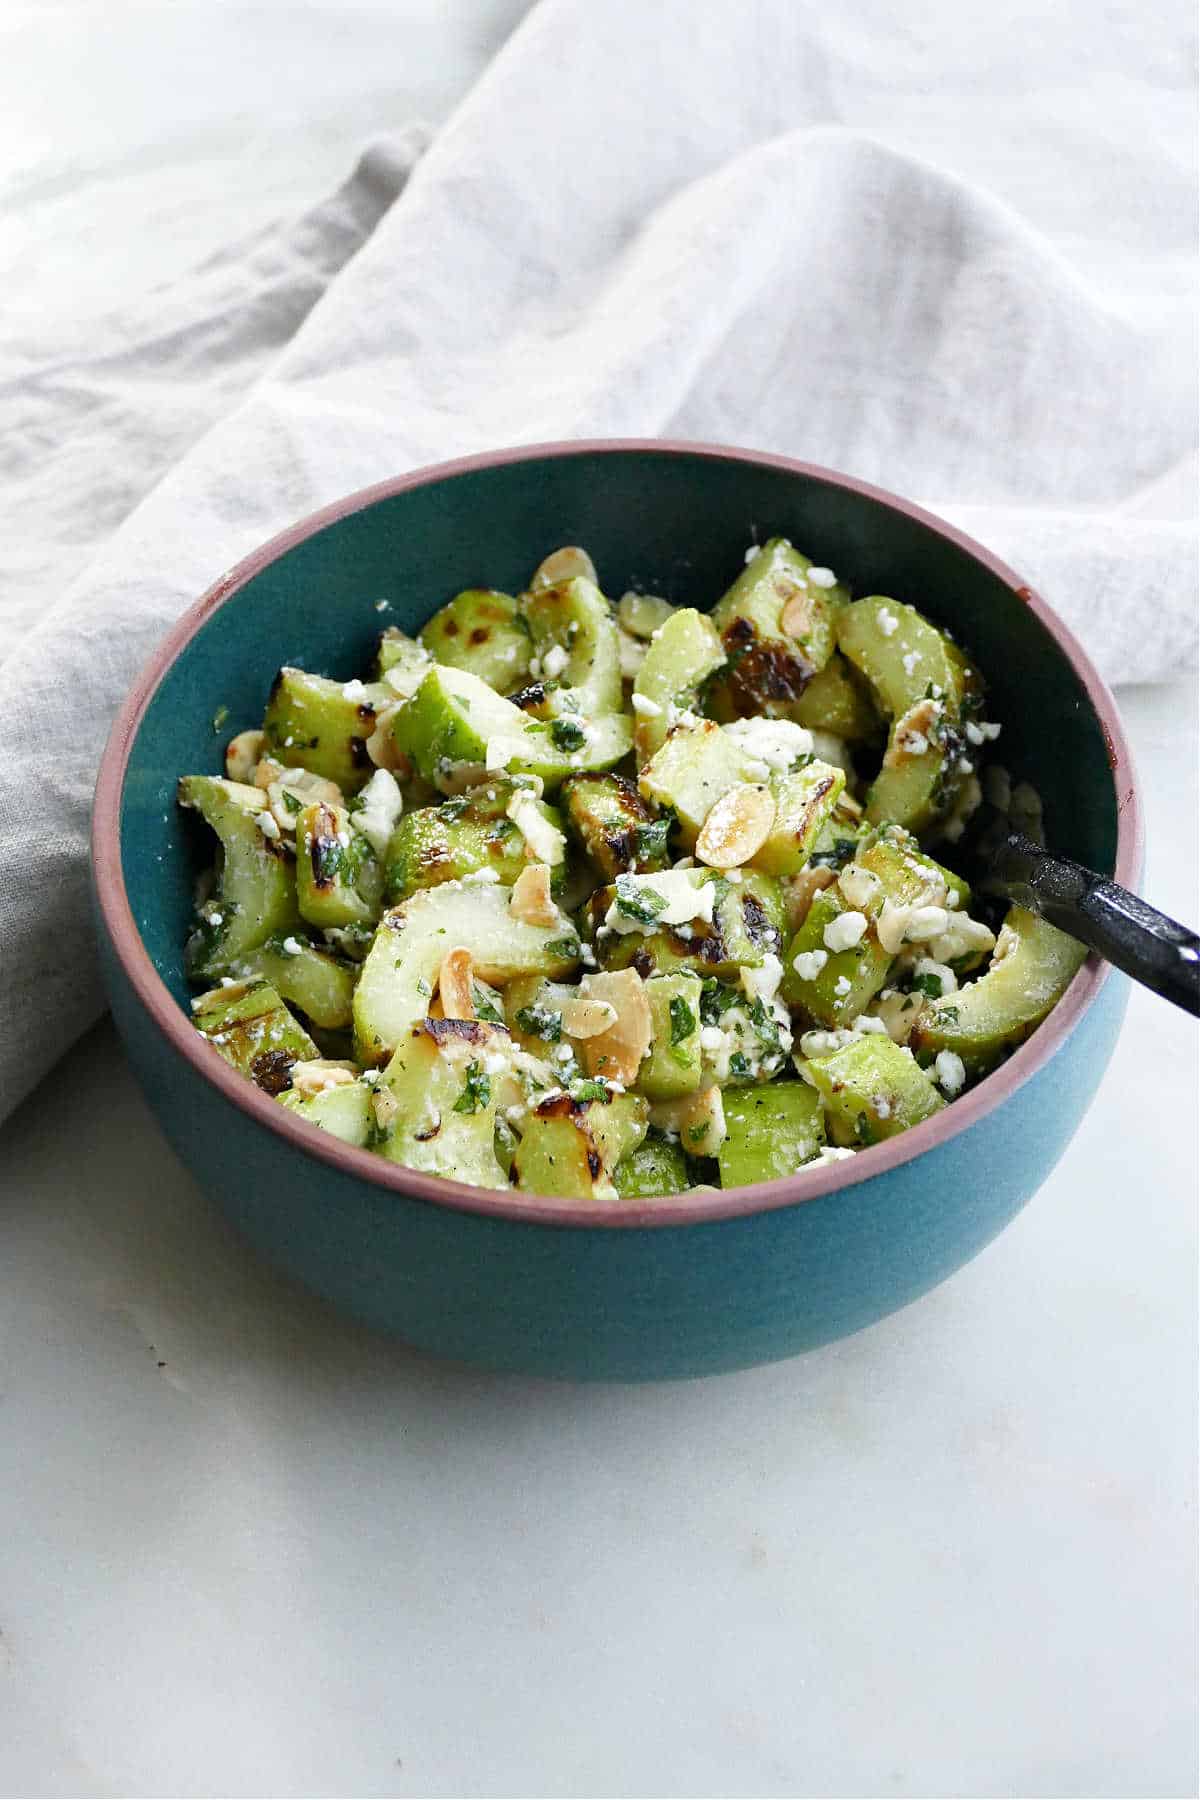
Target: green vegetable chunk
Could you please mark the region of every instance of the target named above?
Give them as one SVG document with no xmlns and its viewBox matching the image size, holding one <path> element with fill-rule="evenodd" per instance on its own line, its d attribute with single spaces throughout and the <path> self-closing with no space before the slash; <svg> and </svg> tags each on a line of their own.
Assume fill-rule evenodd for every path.
<svg viewBox="0 0 1200 1800">
<path fill-rule="evenodd" d="M 263 727 L 270 753 L 285 766 L 300 766 L 337 783 L 346 795 L 357 791 L 375 772 L 365 744 L 375 731 L 377 709 L 394 702 L 397 696 L 387 685 L 337 681 L 286 666 L 279 670 L 270 692 Z"/>
<path fill-rule="evenodd" d="M 380 635 L 373 664 L 373 681 L 385 683 L 395 698 L 409 698 L 431 666 L 433 660 L 423 644 L 411 638 L 397 627 L 389 627 Z"/>
<path fill-rule="evenodd" d="M 312 1025 L 325 1030 L 338 1030 L 350 1025 L 356 968 L 302 935 L 292 933 L 274 937 L 239 960 L 235 973 L 255 976 L 271 982 L 287 1002 L 303 1011 Z"/>
<path fill-rule="evenodd" d="M 657 816 L 626 778 L 615 773 L 571 776 L 560 791 L 565 802 L 568 822 L 590 858 L 606 880 L 613 881 L 620 872 L 648 872 L 668 867 L 671 819 Z"/>
<path fill-rule="evenodd" d="M 556 583 L 536 586 L 522 597 L 523 616 L 531 634 L 541 694 L 530 702 L 543 718 L 567 712 L 585 720 L 620 711 L 622 700 L 618 627 L 607 602 L 595 582 L 581 575 Z"/>
<path fill-rule="evenodd" d="M 383 873 L 368 841 L 353 829 L 349 813 L 343 808 L 318 803 L 305 809 L 296 820 L 296 881 L 300 915 L 311 924 L 323 928 L 372 924 L 379 916 L 383 892 Z"/>
<path fill-rule="evenodd" d="M 817 672 L 826 666 L 834 652 L 837 616 L 849 597 L 841 584 L 821 585 L 828 572 L 819 570 L 820 579 L 812 580 L 813 564 L 781 537 L 768 541 L 713 609 L 712 617 L 730 665 L 720 685 L 728 708 L 737 716 L 787 716 Z"/>
<path fill-rule="evenodd" d="M 788 1080 L 755 1087 L 742 1087 L 724 1093 L 726 1136 L 717 1153 L 722 1188 L 732 1188 L 789 1176 L 819 1153 L 826 1137 L 821 1102 L 817 1092 L 805 1082 Z"/>
<path fill-rule="evenodd" d="M 692 609 L 679 609 L 668 618 L 652 640 L 633 684 L 637 762 L 642 766 L 662 747 L 677 711 L 690 711 L 697 703 L 700 685 L 726 661 L 718 634 L 709 618 Z"/>
<path fill-rule="evenodd" d="M 503 694 L 521 684 L 527 676 L 533 647 L 528 632 L 518 614 L 517 602 L 511 595 L 488 589 L 466 589 L 433 615 L 420 633 L 421 646 L 440 664 L 466 670 Z"/>
<path fill-rule="evenodd" d="M 844 740 L 872 740 L 882 730 L 882 721 L 865 682 L 841 653 L 835 651 L 826 665 L 814 674 L 799 697 L 791 706 L 781 710 L 782 715 L 811 730 L 827 732 Z"/>
<path fill-rule="evenodd" d="M 352 1081 L 329 1087 L 309 1097 L 302 1096 L 293 1089 L 279 1095 L 280 1103 L 297 1116 L 343 1142 L 358 1148 L 367 1148 L 374 1126 L 373 1089 L 361 1081 Z"/>
<path fill-rule="evenodd" d="M 290 1013 L 276 990 L 265 982 L 257 981 L 214 990 L 200 997 L 194 1004 L 193 1023 L 218 1053 L 239 1072 L 250 1077 L 264 1092 L 275 1095 L 289 1088 L 293 1063 L 318 1057 L 317 1046 Z"/>
<path fill-rule="evenodd" d="M 521 799 L 528 791 L 510 778 L 497 777 L 438 807 L 420 808 L 404 815 L 391 835 L 385 857 L 386 889 L 390 901 L 485 870 L 492 870 L 500 882 L 510 886 L 532 859 L 526 835 L 507 811 L 516 799 L 518 817 L 543 821 L 543 832 L 531 825 L 543 853 L 537 860 L 546 860 L 557 851 L 557 859 L 552 864 L 552 882 L 557 891 L 565 878 L 564 841 L 559 813 L 529 792 L 523 805 Z"/>
<path fill-rule="evenodd" d="M 775 818 L 768 837 L 752 858 L 753 866 L 779 878 L 794 875 L 808 863 L 824 825 L 830 819 L 845 785 L 845 775 L 841 769 L 815 759 L 803 767 L 771 777 L 770 786 L 775 802 Z"/>
<path fill-rule="evenodd" d="M 851 909 L 836 886 L 823 889 L 814 896 L 805 920 L 786 950 L 781 995 L 790 1007 L 801 1009 L 815 1023 L 830 1028 L 849 1027 L 885 984 L 893 958 L 868 930 L 856 944 L 841 950 L 830 950 L 825 941 L 825 929 L 837 918 Z M 800 970 L 796 965 L 796 958 L 802 958 Z"/>
<path fill-rule="evenodd" d="M 613 1179 L 618 1195 L 623 1199 L 636 1199 L 666 1196 L 687 1191 L 691 1184 L 686 1158 L 678 1145 L 667 1139 L 662 1133 L 651 1130 L 638 1148 L 624 1156 L 615 1168 Z"/>
<path fill-rule="evenodd" d="M 205 980 L 232 971 L 232 965 L 275 933 L 289 931 L 299 920 L 294 873 L 278 835 L 266 836 L 258 823 L 267 805 L 262 789 L 218 777 L 194 776 L 182 779 L 177 790 L 180 807 L 196 811 L 216 834 L 222 848 L 216 886 L 200 909 L 199 919 L 186 948 L 188 975 Z"/>
<path fill-rule="evenodd" d="M 946 1103 L 912 1055 L 880 1032 L 858 1037 L 827 1056 L 808 1060 L 804 1065 L 824 1104 L 828 1129 L 835 1142 L 844 1147 L 864 1147 L 899 1134 L 941 1110 Z"/>
<path fill-rule="evenodd" d="M 697 974 L 686 969 L 654 978 L 645 983 L 645 995 L 650 1007 L 652 1035 L 651 1051 L 639 1070 L 637 1085 L 652 1101 L 668 1100 L 692 1091 L 699 1085 L 701 1076 L 700 1019 L 701 981 Z"/>
<path fill-rule="evenodd" d="M 952 810 L 971 767 L 962 726 L 964 700 L 977 704 L 982 690 L 977 675 L 948 638 L 913 608 L 885 597 L 874 596 L 845 607 L 838 623 L 838 641 L 843 654 L 870 682 L 882 711 L 892 720 L 883 766 L 867 795 L 866 810 L 871 821 L 893 821 L 919 834 L 933 830 Z"/>
<path fill-rule="evenodd" d="M 401 1038 L 379 1084 L 396 1105 L 376 1104 L 376 1148 L 385 1158 L 414 1169 L 487 1188 L 507 1188 L 509 1178 L 496 1156 L 495 1137 L 500 1081 L 488 1072 L 489 1057 L 508 1043 L 506 1031 L 472 1021 L 426 1019 L 410 1027 Z"/>
<path fill-rule="evenodd" d="M 565 748 L 555 741 L 554 730 L 569 721 L 536 722 L 467 671 L 438 666 L 427 675 L 413 698 L 397 711 L 391 725 L 397 747 L 442 793 L 453 793 L 483 780 L 490 771 L 540 776 L 547 791 L 560 785 L 569 773 L 611 768 L 629 752 L 633 729 L 626 714 L 610 714 L 580 722 L 581 747 Z M 488 770 L 489 748 L 492 752 L 492 771 Z"/>
<path fill-rule="evenodd" d="M 525 973 L 564 977 L 579 964 L 579 940 L 567 917 L 560 913 L 552 927 L 531 925 L 509 911 L 509 889 L 494 885 L 448 885 L 418 892 L 384 915 L 354 991 L 354 1023 L 357 1060 L 366 1065 L 381 1063 L 427 1012 L 440 966 L 449 949 L 464 948 L 472 953 L 474 972 L 480 979 L 502 985 Z"/>
<path fill-rule="evenodd" d="M 983 1074 L 1032 1033 L 1059 1000 L 1088 955 L 1085 947 L 1026 909 L 1015 906 L 1009 910 L 988 971 L 953 994 L 934 1001 L 921 1012 L 912 1040 L 921 1061 L 932 1060 L 943 1050 L 959 1056 L 969 1075 Z"/>
<path fill-rule="evenodd" d="M 647 1131 L 648 1105 L 644 1098 L 630 1094 L 578 1099 L 561 1092 L 542 1101 L 526 1118 L 514 1159 L 514 1171 L 519 1187 L 526 1192 L 572 1199 L 616 1199 L 619 1195 L 612 1176 L 622 1160 L 638 1148 Z"/>
<path fill-rule="evenodd" d="M 689 849 L 693 848 L 698 834 L 712 806 L 728 789 L 753 780 L 757 764 L 721 727 L 707 719 L 673 728 L 642 770 L 639 783 L 642 794 L 660 807 L 672 809 L 677 818 L 681 842 Z"/>
</svg>

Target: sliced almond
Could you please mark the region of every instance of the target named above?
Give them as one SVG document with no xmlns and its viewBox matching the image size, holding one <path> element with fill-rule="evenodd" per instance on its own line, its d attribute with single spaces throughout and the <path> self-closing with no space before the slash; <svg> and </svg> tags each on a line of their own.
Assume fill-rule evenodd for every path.
<svg viewBox="0 0 1200 1800">
<path fill-rule="evenodd" d="M 412 773 L 408 759 L 395 743 L 391 727 L 394 716 L 404 702 L 399 699 L 395 704 L 384 707 L 375 714 L 375 728 L 366 742 L 367 755 L 374 765 L 400 774 L 403 779 L 406 770 Z"/>
<path fill-rule="evenodd" d="M 383 1132 L 388 1131 L 399 1113 L 400 1107 L 397 1098 L 388 1088 L 378 1086 L 372 1097 L 372 1106 L 378 1128 Z"/>
<path fill-rule="evenodd" d="M 932 697 L 916 702 L 896 723 L 883 762 L 885 767 L 897 767 L 928 752 L 931 746 L 933 732 L 941 714 L 941 703 Z"/>
<path fill-rule="evenodd" d="M 731 868 L 740 866 L 752 858 L 767 839 L 774 823 L 776 810 L 774 799 L 769 788 L 762 784 L 742 784 L 728 791 L 717 800 L 707 814 L 696 841 L 696 857 L 703 863 L 716 868 Z"/>
<path fill-rule="evenodd" d="M 785 603 L 780 616 L 780 624 L 785 635 L 800 638 L 810 631 L 813 623 L 813 612 L 815 597 L 808 589 L 798 589 Z"/>
<path fill-rule="evenodd" d="M 358 1071 L 352 1062 L 321 1059 L 293 1062 L 290 1072 L 292 1089 L 306 1099 L 337 1086 L 351 1084 L 357 1079 Z"/>
<path fill-rule="evenodd" d="M 441 1001 L 442 1014 L 445 1019 L 471 1020 L 475 1018 L 475 1008 L 472 987 L 472 956 L 468 949 L 460 947 L 448 952 L 441 962 L 438 980 L 438 990 Z"/>
<path fill-rule="evenodd" d="M 642 1059 L 649 1053 L 652 1040 L 652 1017 L 642 977 L 633 969 L 586 975 L 580 985 L 581 998 L 606 1002 L 615 1013 L 614 1022 L 605 1030 L 582 1041 L 582 1058 L 588 1074 L 629 1085 L 636 1079 Z"/>
<path fill-rule="evenodd" d="M 811 866 L 804 869 L 783 883 L 783 894 L 789 925 L 793 931 L 798 930 L 807 917 L 812 900 L 816 893 L 832 885 L 837 878 L 835 870 L 822 866 Z"/>
<path fill-rule="evenodd" d="M 344 806 L 344 798 L 337 784 L 302 768 L 288 768 L 266 789 L 269 810 L 282 832 L 289 834 L 294 831 L 299 812 L 314 804 L 329 808 Z"/>
<path fill-rule="evenodd" d="M 615 1008 L 609 1001 L 581 994 L 564 1003 L 561 1012 L 563 1029 L 568 1036 L 579 1041 L 595 1037 L 609 1029 L 616 1023 L 617 1015 Z"/>
<path fill-rule="evenodd" d="M 558 910 L 551 896 L 550 868 L 544 863 L 534 863 L 522 870 L 513 885 L 509 905 L 512 914 L 527 924 L 542 927 L 552 927 L 559 919 Z"/>
<path fill-rule="evenodd" d="M 265 792 L 274 783 L 287 774 L 287 767 L 272 756 L 265 756 L 260 759 L 253 773 L 253 784 Z"/>
<path fill-rule="evenodd" d="M 225 754 L 225 767 L 227 776 L 232 780 L 249 784 L 254 782 L 256 769 L 263 756 L 266 743 L 265 733 L 261 730 L 247 730 L 236 735 L 227 746 Z"/>
<path fill-rule="evenodd" d="M 191 1008 L 193 1013 L 204 1011 L 210 1006 L 218 1002 L 231 1003 L 244 996 L 254 985 L 253 979 L 239 982 L 231 982 L 226 986 L 221 986 L 208 990 L 192 999 Z M 1010 933 L 1014 940 L 1016 935 Z"/>
<path fill-rule="evenodd" d="M 715 1082 L 677 1100 L 655 1103 L 651 1108 L 651 1121 L 658 1129 L 677 1134 L 685 1150 L 693 1156 L 715 1156 L 726 1136 L 726 1126 L 721 1089 Z"/>
<path fill-rule="evenodd" d="M 529 585 L 532 591 L 554 586 L 581 576 L 597 586 L 597 573 L 594 563 L 586 551 L 577 546 L 564 546 L 546 557 L 535 572 Z"/>
</svg>

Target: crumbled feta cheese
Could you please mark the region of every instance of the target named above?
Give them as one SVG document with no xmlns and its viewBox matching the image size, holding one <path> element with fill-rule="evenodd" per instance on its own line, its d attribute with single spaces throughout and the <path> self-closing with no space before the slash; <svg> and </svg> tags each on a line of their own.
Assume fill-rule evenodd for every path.
<svg viewBox="0 0 1200 1800">
<path fill-rule="evenodd" d="M 224 915 L 218 911 L 213 911 L 206 915 L 206 921 L 210 926 L 215 928 L 221 926 L 224 921 Z"/>
<path fill-rule="evenodd" d="M 991 949 L 996 941 L 988 926 L 960 911 L 948 913 L 946 929 L 929 941 L 929 952 L 935 961 L 945 964 L 950 963 L 967 954 Z"/>
<path fill-rule="evenodd" d="M 386 599 L 379 599 L 374 606 L 374 610 L 378 613 L 382 613 L 390 609 L 390 602 Z"/>
<path fill-rule="evenodd" d="M 257 815 L 256 823 L 262 832 L 268 839 L 277 840 L 280 835 L 279 825 L 270 811 L 264 810 Z"/>
<path fill-rule="evenodd" d="M 862 912 L 872 904 L 882 888 L 879 878 L 870 870 L 852 861 L 842 869 L 837 878 L 840 890 L 850 906 Z"/>
<path fill-rule="evenodd" d="M 485 866 L 463 875 L 462 880 L 463 885 L 476 885 L 496 883 L 501 879 L 499 873 L 493 866 Z"/>
<path fill-rule="evenodd" d="M 965 1083 L 966 1076 L 964 1063 L 956 1053 L 944 1049 L 937 1056 L 934 1063 L 934 1075 L 937 1083 L 947 1095 L 952 1098 L 960 1092 Z"/>
<path fill-rule="evenodd" d="M 652 875 L 626 875 L 618 878 L 618 894 L 605 915 L 604 926 L 619 933 L 654 931 L 662 927 L 686 924 L 693 920 L 712 923 L 715 889 L 712 883 L 693 883 L 687 871 L 672 870 Z M 620 909 L 620 892 L 622 888 L 633 902 L 648 890 L 664 903 L 654 913 L 652 919 L 643 922 Z"/>
<path fill-rule="evenodd" d="M 830 1145 L 824 1145 L 816 1155 L 803 1165 L 806 1168 L 829 1164 L 853 1158 L 856 1153 L 852 1149 Z"/>
<path fill-rule="evenodd" d="M 741 884 L 743 880 L 743 871 L 739 868 L 728 868 L 722 872 L 726 880 L 735 885 Z"/>
<path fill-rule="evenodd" d="M 634 693 L 631 699 L 631 703 L 633 711 L 643 717 L 657 717 L 661 716 L 663 709 L 657 702 L 642 694 Z"/>
<path fill-rule="evenodd" d="M 871 1103 L 877 1118 L 881 1120 L 887 1120 L 892 1114 L 892 1101 L 885 1093 L 871 1096 Z"/>
<path fill-rule="evenodd" d="M 837 577 L 831 569 L 821 566 L 810 566 L 807 572 L 807 580 L 817 587 L 826 589 L 831 588 L 837 584 Z"/>
<path fill-rule="evenodd" d="M 342 688 L 342 694 L 345 699 L 353 701 L 358 701 L 362 699 L 367 691 L 361 679 L 355 678 L 345 683 Z"/>
<path fill-rule="evenodd" d="M 884 1020 L 867 1014 L 859 1014 L 853 1022 L 852 1030 L 855 1035 L 868 1035 L 875 1034 L 888 1035 L 888 1027 Z"/>
<path fill-rule="evenodd" d="M 744 771 L 746 779 L 751 782 L 763 783 L 768 780 L 771 772 L 770 765 L 761 760 L 755 759 L 746 762 Z"/>
<path fill-rule="evenodd" d="M 718 1026 L 703 1026 L 699 1035 L 699 1042 L 702 1050 L 717 1051 L 722 1047 L 726 1035 Z"/>
<path fill-rule="evenodd" d="M 761 552 L 762 546 L 752 543 L 747 549 L 744 555 L 744 562 L 747 566 L 757 559 Z"/>
<path fill-rule="evenodd" d="M 766 1002 L 773 1000 L 779 988 L 784 972 L 781 959 L 769 952 L 764 955 L 763 964 L 758 968 L 743 966 L 740 972 L 740 979 L 743 990 L 749 999 L 759 998 Z"/>
<path fill-rule="evenodd" d="M 848 977 L 842 975 L 837 978 L 834 984 L 833 992 L 835 997 L 839 999 L 845 998 L 851 992 L 851 983 Z"/>
<path fill-rule="evenodd" d="M 968 721 L 965 727 L 965 734 L 968 740 L 972 745 L 977 747 L 988 741 L 994 741 L 1001 733 L 1001 724 L 982 721 Z"/>
<path fill-rule="evenodd" d="M 901 660 L 906 675 L 911 679 L 914 675 L 917 664 L 920 658 L 920 653 L 915 650 L 910 650 L 902 656 Z"/>
<path fill-rule="evenodd" d="M 403 809 L 403 797 L 393 775 L 385 769 L 378 768 L 360 792 L 358 808 L 354 815 L 354 827 L 367 839 L 377 856 L 383 857 L 389 840 Z"/>
<path fill-rule="evenodd" d="M 821 949 L 815 949 L 797 954 L 792 963 L 793 968 L 802 980 L 815 980 L 828 961 L 828 952 Z"/>
<path fill-rule="evenodd" d="M 773 770 L 783 772 L 790 769 L 799 756 L 812 754 L 813 740 L 811 732 L 789 720 L 754 718 L 734 722 L 723 727 L 724 733 L 749 757 L 766 766 L 766 774 Z M 756 775 L 752 779 L 766 779 Z"/>
<path fill-rule="evenodd" d="M 852 910 L 839 914 L 824 927 L 823 940 L 827 949 L 836 953 L 850 949 L 860 943 L 867 929 L 868 921 L 861 911 Z"/>
<path fill-rule="evenodd" d="M 877 609 L 876 618 L 880 632 L 886 637 L 891 637 L 899 628 L 899 620 L 894 613 L 884 607 Z"/>
<path fill-rule="evenodd" d="M 302 952 L 303 946 L 295 936 L 290 935 L 283 940 L 282 949 L 288 956 L 299 956 Z"/>
<path fill-rule="evenodd" d="M 806 1032 L 800 1037 L 799 1046 L 801 1055 L 806 1059 L 828 1055 L 842 1048 L 853 1040 L 855 1033 L 846 1029 L 824 1030 L 818 1029 Z"/>
<path fill-rule="evenodd" d="M 562 862 L 565 856 L 565 840 L 562 831 L 539 811 L 536 798 L 527 790 L 518 790 L 508 803 L 506 814 L 521 832 L 529 851 L 536 860 L 552 866 Z"/>
<path fill-rule="evenodd" d="M 545 654 L 542 659 L 542 671 L 547 678 L 554 679 L 561 675 L 569 660 L 569 652 L 562 645 L 553 645 Z"/>
</svg>

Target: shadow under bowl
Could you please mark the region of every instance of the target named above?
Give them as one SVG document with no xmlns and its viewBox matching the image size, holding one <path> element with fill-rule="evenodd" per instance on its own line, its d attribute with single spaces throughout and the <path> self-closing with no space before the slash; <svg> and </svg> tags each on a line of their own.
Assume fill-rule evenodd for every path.
<svg viewBox="0 0 1200 1800">
<path fill-rule="evenodd" d="M 256 1248 L 338 1306 L 427 1350 L 489 1367 L 566 1378 L 652 1379 L 718 1372 L 789 1356 L 868 1325 L 933 1287 L 983 1249 L 1043 1183 L 1079 1124 L 1113 1050 L 1128 990 L 1124 978 L 1090 958 L 1048 1021 L 1000 1069 L 934 1119 L 857 1157 L 756 1187 L 604 1206 L 487 1192 L 421 1175 L 338 1143 L 281 1108 L 218 1058 L 191 1027 L 181 953 L 192 915 L 193 854 L 174 794 L 180 774 L 219 770 L 221 708 L 230 732 L 260 720 L 274 670 L 285 660 L 348 679 L 365 669 L 382 625 L 414 631 L 453 593 L 477 584 L 517 591 L 547 550 L 570 541 L 588 546 L 609 592 L 634 586 L 705 609 L 729 586 L 750 539 L 784 534 L 863 593 L 884 592 L 912 602 L 966 643 L 989 681 L 989 714 L 1004 723 L 1003 762 L 1040 791 L 1051 845 L 1132 887 L 1141 868 L 1140 822 L 1133 772 L 1114 703 L 1078 643 L 1042 600 L 991 554 L 922 510 L 861 482 L 787 459 L 707 446 L 632 441 L 533 446 L 420 470 L 349 497 L 280 535 L 225 577 L 184 616 L 137 682 L 115 725 L 99 773 L 93 823 L 94 891 L 105 981 L 123 1043 L 155 1114 L 183 1162 Z"/>
</svg>

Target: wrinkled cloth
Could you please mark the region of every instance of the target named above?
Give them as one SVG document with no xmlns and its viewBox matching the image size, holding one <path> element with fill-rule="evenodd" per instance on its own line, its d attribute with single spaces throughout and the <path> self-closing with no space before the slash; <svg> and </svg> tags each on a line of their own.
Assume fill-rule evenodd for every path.
<svg viewBox="0 0 1200 1800">
<path fill-rule="evenodd" d="M 664 435 L 761 447 L 833 466 L 906 493 L 960 523 L 1011 562 L 1066 616 L 1112 681 L 1162 680 L 1195 662 L 1192 44 L 1190 12 L 1169 6 L 1148 29 L 1144 8 L 1018 7 L 986 19 L 950 0 L 803 9 L 786 0 L 541 1 L 426 151 L 411 130 L 375 142 L 335 200 L 220 257 L 58 355 L 23 344 L 5 355 L 6 592 L 0 622 L 6 704 L 0 717 L 0 1112 L 12 1106 L 102 1008 L 86 905 L 86 836 L 92 785 L 109 723 L 133 677 L 173 619 L 233 562 L 283 525 L 352 489 L 418 464 L 507 444 L 576 436 Z M 61 598 L 55 578 L 87 542 L 95 554 Z"/>
</svg>

